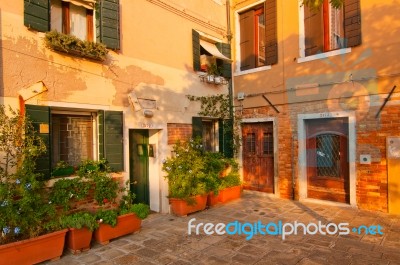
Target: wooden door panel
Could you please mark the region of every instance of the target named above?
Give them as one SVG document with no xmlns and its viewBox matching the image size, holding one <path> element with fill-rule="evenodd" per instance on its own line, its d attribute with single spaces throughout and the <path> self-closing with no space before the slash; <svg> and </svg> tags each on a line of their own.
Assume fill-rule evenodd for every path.
<svg viewBox="0 0 400 265">
<path fill-rule="evenodd" d="M 243 166 L 244 188 L 247 189 L 273 193 L 274 189 L 274 171 L 273 148 L 271 145 L 273 143 L 272 134 L 272 122 L 266 123 L 243 124 L 242 128 L 243 142 Z M 267 137 L 264 136 L 268 133 Z"/>
<path fill-rule="evenodd" d="M 349 175 L 348 152 L 348 138 L 346 133 L 344 136 L 343 132 L 347 132 L 347 125 L 344 119 L 319 119 L 306 123 L 307 141 L 306 139 L 307 161 L 307 177 L 308 197 L 318 199 L 348 203 L 349 201 Z"/>
</svg>

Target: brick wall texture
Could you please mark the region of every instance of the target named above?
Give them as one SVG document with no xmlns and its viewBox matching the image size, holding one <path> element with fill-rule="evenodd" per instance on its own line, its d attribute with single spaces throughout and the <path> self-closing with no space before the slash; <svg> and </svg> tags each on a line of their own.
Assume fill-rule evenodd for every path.
<svg viewBox="0 0 400 265">
<path fill-rule="evenodd" d="M 389 136 L 400 136 L 400 106 L 396 105 L 387 105 L 381 113 L 379 117 L 374 118 L 381 105 L 376 106 L 369 106 L 368 109 L 338 109 L 338 111 L 354 111 L 356 116 L 356 150 L 354 150 L 356 159 L 356 198 L 357 206 L 361 209 L 388 212 L 388 174 L 386 158 L 386 138 Z M 292 190 L 292 171 L 294 171 L 296 186 L 294 197 L 298 198 L 298 149 L 297 130 L 298 114 L 306 114 L 325 113 L 333 110 L 329 106 L 340 106 L 337 99 L 331 100 L 324 100 L 312 102 L 288 104 L 277 106 L 280 113 L 277 113 L 269 106 L 245 109 L 241 111 L 242 118 L 255 118 L 276 117 L 278 144 L 278 151 L 274 158 L 278 160 L 278 169 L 275 171 L 278 176 L 278 185 L 280 197 L 291 199 L 293 195 Z M 359 159 L 360 154 L 371 154 L 372 159 L 372 163 L 368 165 L 360 164 Z M 292 142 L 294 138 L 294 149 L 292 152 Z M 292 155 L 294 164 L 292 167 Z"/>
<path fill-rule="evenodd" d="M 190 124 L 169 123 L 168 123 L 167 125 L 168 143 L 170 145 L 174 144 L 179 140 L 187 140 L 192 137 L 192 125 Z"/>
</svg>

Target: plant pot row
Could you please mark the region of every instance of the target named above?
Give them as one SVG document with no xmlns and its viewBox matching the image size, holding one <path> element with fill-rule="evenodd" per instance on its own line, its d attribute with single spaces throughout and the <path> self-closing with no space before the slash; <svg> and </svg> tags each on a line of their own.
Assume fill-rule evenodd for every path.
<svg viewBox="0 0 400 265">
<path fill-rule="evenodd" d="M 113 227 L 107 224 L 100 224 L 99 228 L 92 232 L 86 228 L 76 229 L 65 229 L 37 237 L 0 246 L 0 265 L 12 264 L 34 264 L 49 260 L 56 260 L 60 258 L 63 252 L 65 243 L 70 250 L 74 253 L 78 253 L 90 249 L 91 241 L 93 237 L 99 244 L 108 244 L 110 240 L 125 235 L 133 233 L 141 229 L 141 220 L 133 213 L 118 216 L 117 225 Z"/>
<path fill-rule="evenodd" d="M 170 198 L 171 210 L 175 215 L 180 216 L 185 216 L 192 213 L 204 210 L 207 206 L 211 207 L 219 203 L 224 203 L 240 198 L 242 189 L 240 185 L 238 186 L 230 187 L 220 190 L 217 195 L 212 192 L 208 194 L 202 195 L 198 195 L 191 198 L 192 200 L 188 201 L 183 199 Z"/>
</svg>

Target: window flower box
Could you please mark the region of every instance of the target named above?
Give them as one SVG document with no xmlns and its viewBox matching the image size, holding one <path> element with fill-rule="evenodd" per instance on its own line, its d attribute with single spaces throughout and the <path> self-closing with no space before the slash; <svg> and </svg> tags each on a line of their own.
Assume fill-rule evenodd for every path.
<svg viewBox="0 0 400 265">
<path fill-rule="evenodd" d="M 104 44 L 86 41 L 80 40 L 74 36 L 65 34 L 55 31 L 51 31 L 46 33 L 44 38 L 46 46 L 52 50 L 64 53 L 71 54 L 71 55 L 85 58 L 100 61 L 105 61 L 108 51 Z"/>
</svg>

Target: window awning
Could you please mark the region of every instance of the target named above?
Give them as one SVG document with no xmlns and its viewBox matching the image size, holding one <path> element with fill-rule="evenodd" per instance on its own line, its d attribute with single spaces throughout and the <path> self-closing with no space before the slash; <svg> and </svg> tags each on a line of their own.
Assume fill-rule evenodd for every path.
<svg viewBox="0 0 400 265">
<path fill-rule="evenodd" d="M 96 2 L 96 0 L 61 0 L 64 2 L 70 2 L 70 3 L 75 5 L 77 6 L 81 6 L 86 8 L 87 9 L 94 9 L 94 6 Z"/>
<path fill-rule="evenodd" d="M 219 59 L 220 59 L 231 62 L 232 60 L 229 58 L 223 55 L 214 44 L 211 43 L 200 39 L 200 45 L 208 52 L 213 56 Z"/>
</svg>

